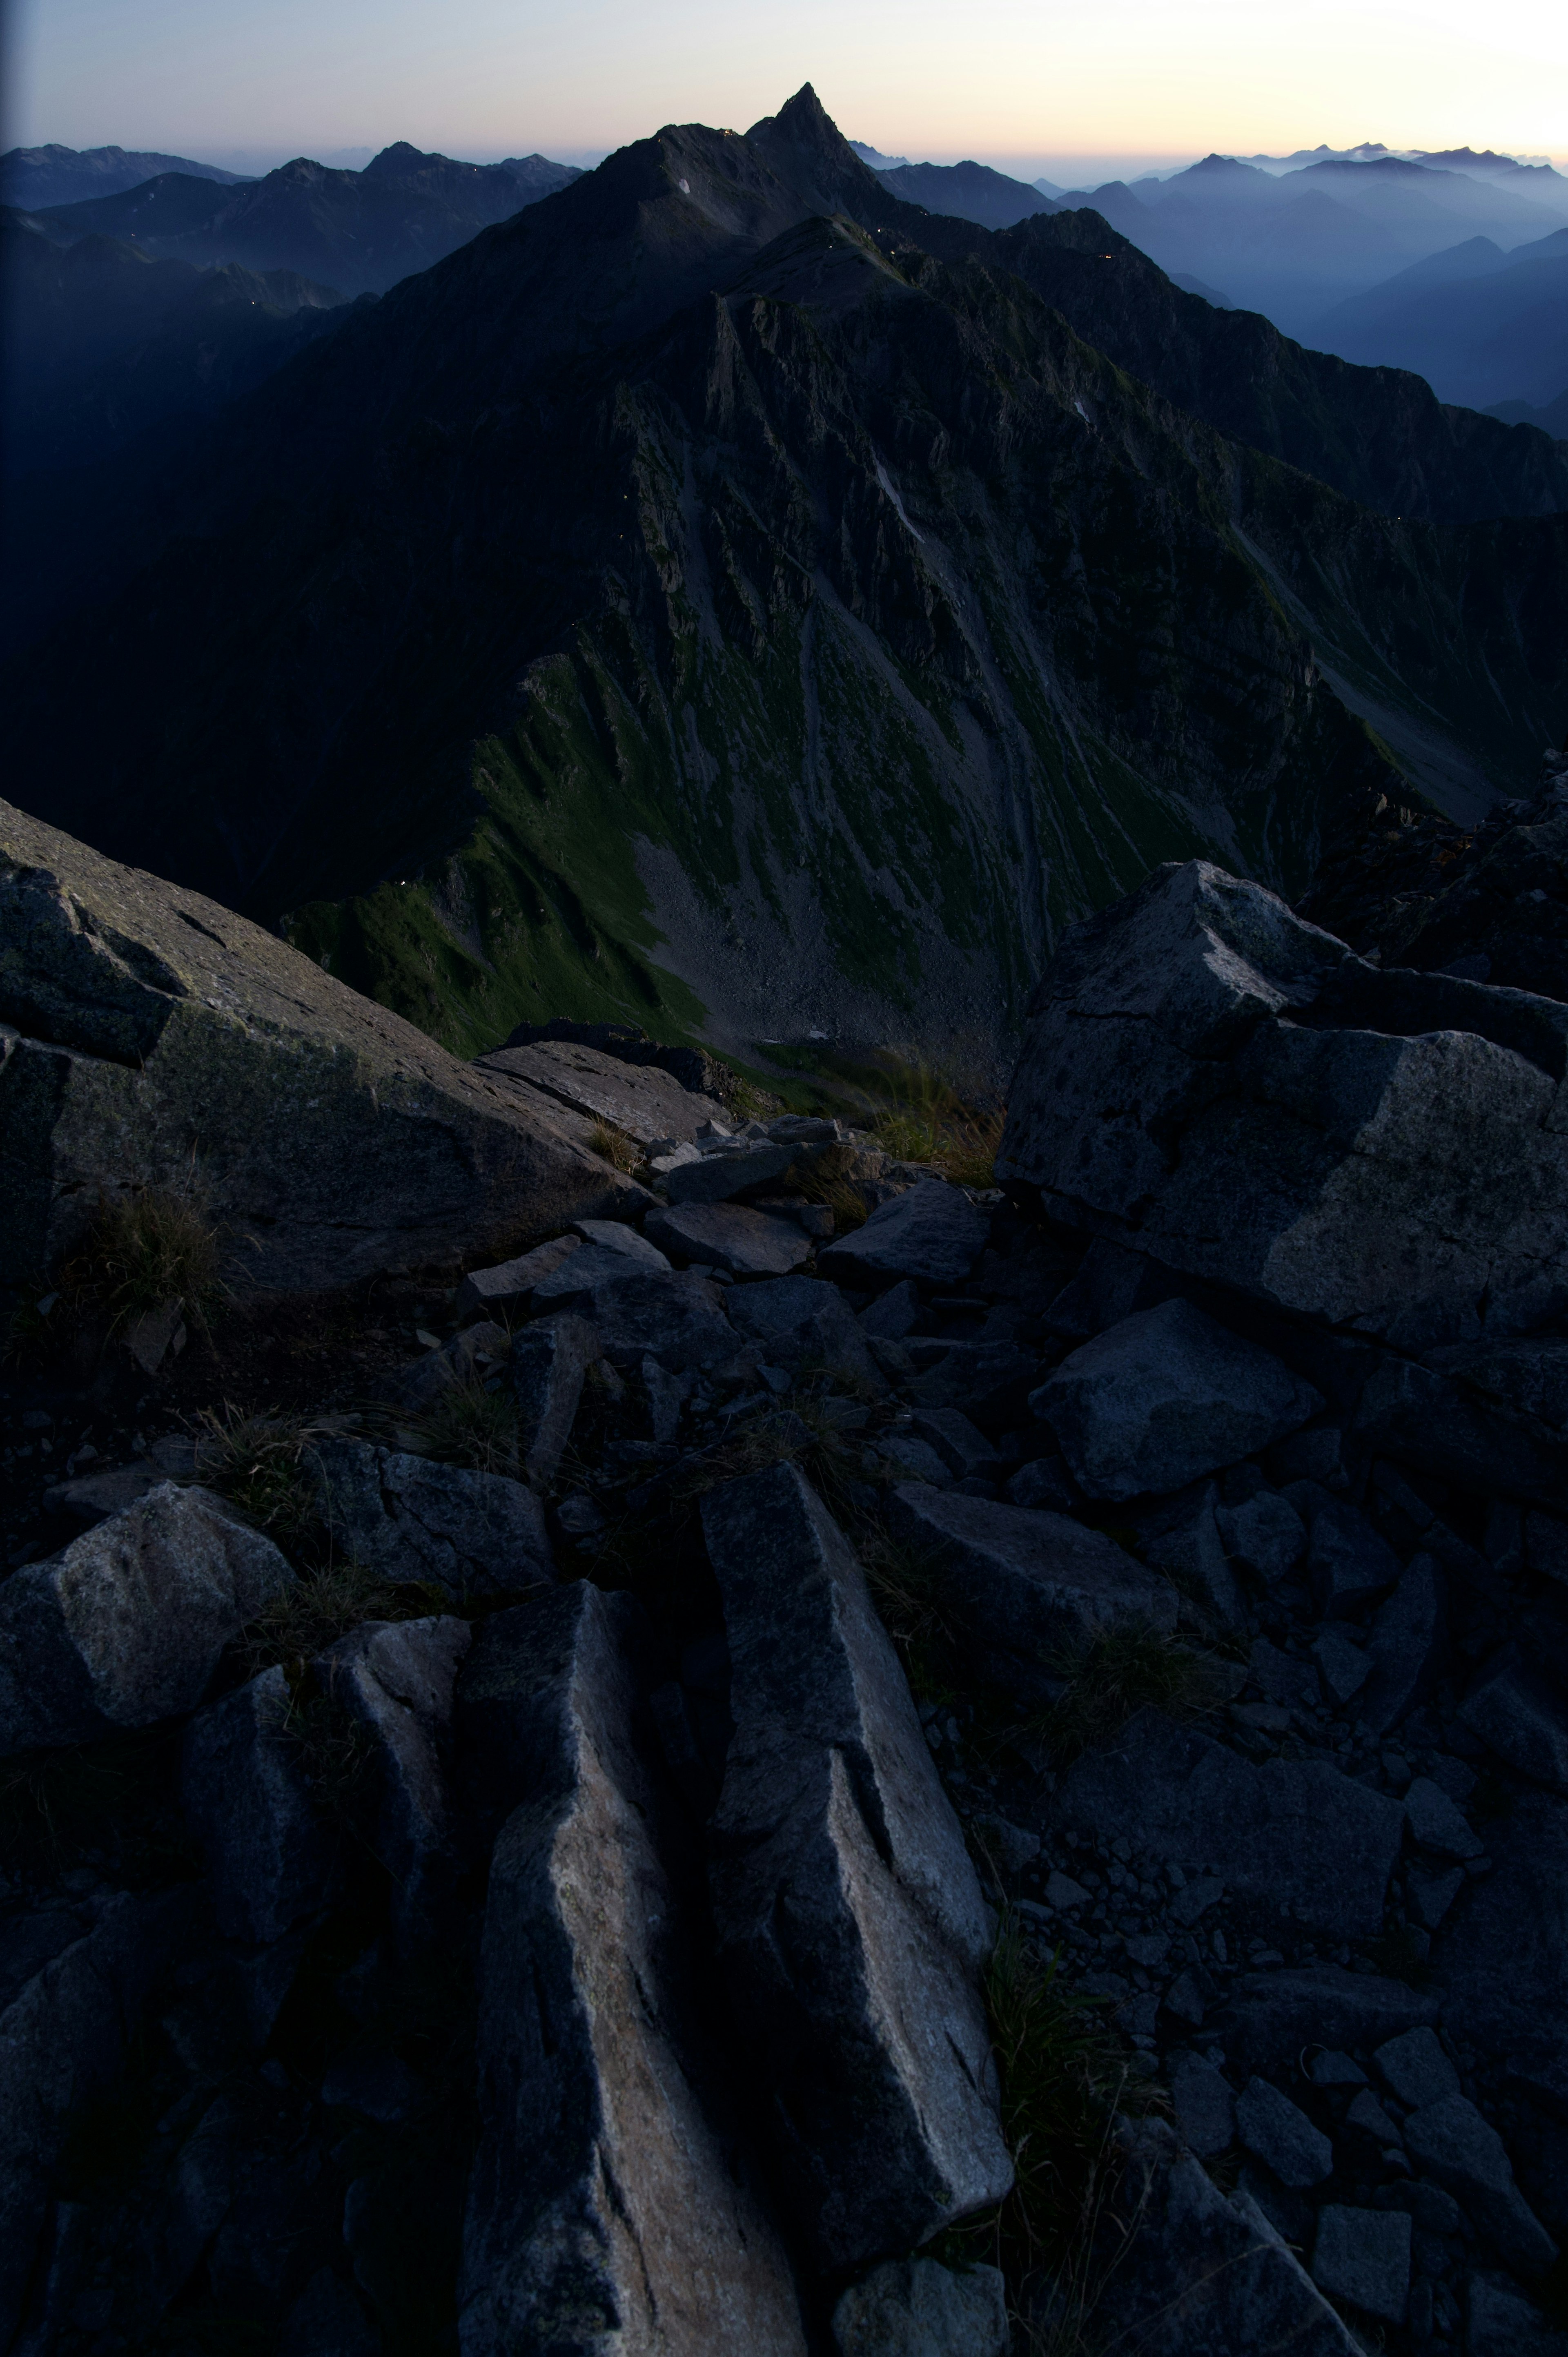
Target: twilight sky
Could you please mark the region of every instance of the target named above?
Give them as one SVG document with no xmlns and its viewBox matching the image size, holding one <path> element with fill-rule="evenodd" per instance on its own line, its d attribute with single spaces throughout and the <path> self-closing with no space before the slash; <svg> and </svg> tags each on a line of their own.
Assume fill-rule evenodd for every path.
<svg viewBox="0 0 1568 2357">
<path fill-rule="evenodd" d="M 671 120 L 744 128 L 809 79 L 845 134 L 918 159 L 975 156 L 1026 176 L 1079 177 L 1220 152 L 1247 153 L 1376 139 L 1393 146 L 1487 146 L 1568 162 L 1568 10 L 1560 0 L 10 0 L 4 144 L 124 145 L 260 168 L 299 153 L 328 156 L 399 139 L 478 160 L 531 150 L 585 162 Z"/>
</svg>

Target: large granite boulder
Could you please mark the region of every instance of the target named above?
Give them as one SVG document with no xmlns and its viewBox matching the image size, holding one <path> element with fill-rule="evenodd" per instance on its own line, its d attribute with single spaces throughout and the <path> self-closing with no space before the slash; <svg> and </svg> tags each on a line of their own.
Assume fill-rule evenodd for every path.
<svg viewBox="0 0 1568 2357">
<path fill-rule="evenodd" d="M 768 2088 L 768 2120 L 794 2204 L 822 2261 L 842 2269 L 920 2244 L 957 2217 L 1001 2199 L 1012 2181 L 977 1975 L 992 1931 L 961 1830 L 934 1769 L 905 1680 L 849 1545 L 797 1467 L 783 1465 L 721 1485 L 703 1501 L 703 1531 L 724 1603 L 734 1731 L 712 1837 L 714 1927 L 741 2028 Z"/>
<path fill-rule="evenodd" d="M 394 1014 L 363 998 L 262 928 L 192 891 L 111 861 L 65 834 L 0 802 L 0 1170 L 8 1213 L 0 1234 L 0 1284 L 28 1279 L 73 1243 L 98 1200 L 142 1186 L 187 1184 L 194 1155 L 209 1212 L 229 1238 L 233 1282 L 263 1291 L 343 1284 L 394 1265 L 499 1256 L 528 1237 L 580 1215 L 608 1212 L 647 1200 L 641 1190 L 518 1098 L 505 1082 L 458 1060 Z"/>
<path fill-rule="evenodd" d="M 388 1581 L 404 1584 L 429 1583 L 457 1600 L 519 1591 L 553 1578 L 553 1565 L 542 1506 L 532 1490 L 519 1480 L 374 1446 L 344 1436 L 319 1440 L 312 1455 L 325 1522 L 345 1554 Z"/>
<path fill-rule="evenodd" d="M 1128 899 L 1074 930 L 1048 968 L 1032 1005 L 997 1174 L 1059 1220 L 1128 1244 L 1168 1267 L 1241 1291 L 1264 1303 L 1413 1350 L 1520 1334 L 1568 1304 L 1568 1169 L 1561 1087 L 1568 1048 L 1568 1006 L 1447 975 L 1381 971 L 1294 914 L 1268 890 L 1198 860 L 1161 868 Z"/>
</svg>

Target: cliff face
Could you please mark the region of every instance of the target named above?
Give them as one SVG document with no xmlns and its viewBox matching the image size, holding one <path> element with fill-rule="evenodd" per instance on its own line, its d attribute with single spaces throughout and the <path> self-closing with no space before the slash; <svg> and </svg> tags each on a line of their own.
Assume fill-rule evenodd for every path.
<svg viewBox="0 0 1568 2357">
<path fill-rule="evenodd" d="M 105 565 L 125 586 L 91 623 L 70 622 L 11 673 L 20 735 L 40 764 L 64 707 L 82 716 L 92 750 L 67 779 L 48 764 L 48 815 L 91 839 L 274 920 L 337 972 L 458 1048 L 479 1048 L 539 1015 L 628 1016 L 663 1034 L 703 1027 L 730 1042 L 807 1028 L 882 1033 L 994 1056 L 1062 926 L 1128 888 L 1157 860 L 1206 853 L 1294 895 L 1314 869 L 1327 828 L 1403 777 L 1466 808 L 1529 770 L 1568 691 L 1564 517 L 1458 526 L 1377 514 L 1164 399 L 1081 339 L 985 232 L 897 203 L 803 99 L 743 139 L 693 128 L 661 134 L 400 289 L 237 412 L 175 481 L 119 509 Z M 138 574 L 126 552 L 152 538 L 164 553 Z"/>
</svg>

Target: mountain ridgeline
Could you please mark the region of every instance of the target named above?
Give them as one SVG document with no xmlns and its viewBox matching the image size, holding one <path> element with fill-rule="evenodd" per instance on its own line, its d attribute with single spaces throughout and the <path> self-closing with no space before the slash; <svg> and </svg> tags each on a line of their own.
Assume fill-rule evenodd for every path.
<svg viewBox="0 0 1568 2357">
<path fill-rule="evenodd" d="M 1563 451 L 1535 429 L 1441 409 L 1421 381 L 1305 353 L 1261 321 L 1181 293 L 1091 211 L 1041 213 L 999 233 L 904 202 L 841 138 L 809 88 L 745 136 L 682 125 L 639 143 L 395 286 L 181 442 L 127 449 L 18 509 L 28 610 L 12 613 L 6 683 L 19 801 L 74 835 L 286 929 L 333 971 L 465 1051 L 543 1016 L 608 1017 L 732 1046 L 813 1028 L 995 1061 L 1062 927 L 1127 890 L 1159 860 L 1205 853 L 1294 896 L 1348 817 L 1424 792 L 1461 817 L 1524 785 L 1568 712 L 1568 479 Z"/>
</svg>

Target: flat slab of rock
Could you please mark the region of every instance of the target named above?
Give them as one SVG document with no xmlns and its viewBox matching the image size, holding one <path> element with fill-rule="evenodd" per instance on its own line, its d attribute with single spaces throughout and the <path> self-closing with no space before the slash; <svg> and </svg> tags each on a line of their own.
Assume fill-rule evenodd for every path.
<svg viewBox="0 0 1568 2357">
<path fill-rule="evenodd" d="M 646 1232 L 661 1249 L 683 1261 L 701 1262 L 742 1276 L 784 1276 L 795 1272 L 810 1255 L 811 1243 L 796 1221 L 734 1202 L 712 1203 L 692 1202 L 650 1212 L 645 1222 Z"/>
<path fill-rule="evenodd" d="M 475 1060 L 477 1069 L 520 1081 L 583 1117 L 602 1121 L 644 1146 L 665 1136 L 692 1140 L 700 1124 L 725 1120 L 725 1109 L 715 1099 L 686 1091 L 672 1075 L 655 1065 L 633 1065 L 586 1044 L 563 1041 L 538 1041 L 493 1050 Z"/>
<path fill-rule="evenodd" d="M 1565 1015 L 1554 1002 L 1453 977 L 1371 968 L 1260 887 L 1200 860 L 1162 867 L 1124 901 L 1073 930 L 1048 967 L 1029 1010 L 997 1178 L 1035 1188 L 1052 1216 L 1133 1245 L 1152 1259 L 1297 1313 L 1416 1351 L 1478 1333 L 1523 1332 L 1568 1290 L 1568 1170 L 1558 1140 Z"/>
<path fill-rule="evenodd" d="M 407 1584 L 430 1582 L 457 1600 L 520 1590 L 555 1577 L 549 1537 L 540 1500 L 522 1482 L 341 1437 L 318 1442 L 315 1453 L 324 1518 L 346 1554 L 390 1581 Z"/>
<path fill-rule="evenodd" d="M 478 2043 L 481 2135 L 469 2189 L 458 2299 L 463 2357 L 507 2357 L 522 2348 L 640 2349 L 699 2357 L 717 2348 L 801 2357 L 807 2346 L 787 2260 L 740 2171 L 707 2083 L 711 2063 L 691 2010 L 690 1929 L 653 1842 L 660 1805 L 632 1734 L 637 1686 L 626 1656 L 626 1603 L 582 1583 L 496 1617 L 482 1631 L 464 1675 L 458 1716 L 480 1780 L 514 1799 L 491 1857 L 481 1953 Z"/>
<path fill-rule="evenodd" d="M 1045 1698 L 1059 1690 L 1061 1670 L 1051 1665 L 1105 1629 L 1130 1626 L 1174 1633 L 1179 1607 L 1176 1590 L 1108 1536 L 1059 1514 L 908 1484 L 896 1490 L 888 1504 L 889 1524 L 897 1536 L 942 1563 L 945 1594 L 963 1631 L 973 1672 L 1010 1691 Z"/>
<path fill-rule="evenodd" d="M 258 1290 L 340 1286 L 389 1267 L 504 1255 L 523 1230 L 644 1204 L 646 1193 L 512 1098 L 501 1084 L 259 926 L 200 895 L 117 862 L 0 802 L 0 1017 L 22 1034 L 10 1057 L 6 1103 L 30 1109 L 7 1152 L 11 1190 L 0 1242 L 0 1281 L 20 1281 L 74 1243 L 100 1196 L 115 1197 L 130 1177 L 179 1186 L 199 1132 L 210 1217 L 231 1237 L 232 1281 Z"/>
<path fill-rule="evenodd" d="M 325 1904 L 333 1890 L 338 1863 L 336 1849 L 312 1803 L 304 1770 L 302 1746 L 290 1730 L 291 1697 L 284 1671 L 274 1666 L 196 1715 L 186 1730 L 180 1791 L 188 1822 L 202 1847 L 216 1920 L 224 1936 L 255 1945 L 269 1943 Z"/>
<path fill-rule="evenodd" d="M 226 1646 L 295 1577 L 278 1548 L 207 1491 L 165 1482 L 127 1509 L 95 1524 L 51 1560 L 25 1566 L 0 1584 L 0 1756 L 29 1748 L 72 1744 L 183 1715 L 202 1702 Z"/>
<path fill-rule="evenodd" d="M 507 1262 L 469 1272 L 457 1289 L 453 1308 L 459 1320 L 477 1318 L 494 1318 L 523 1307 L 542 1280 L 554 1273 L 572 1254 L 581 1249 L 584 1238 L 575 1233 L 550 1240 Z"/>
<path fill-rule="evenodd" d="M 1333 1965 L 1316 1966 L 1240 1975 L 1229 1987 L 1223 2006 L 1209 2020 L 1223 2040 L 1228 2059 L 1247 2073 L 1276 2077 L 1296 2068 L 1302 2050 L 1316 2046 L 1341 2051 L 1377 2046 L 1419 2026 L 1430 2026 L 1438 2017 L 1438 1999 L 1380 1975 L 1353 1973 Z"/>
<path fill-rule="evenodd" d="M 573 1428 L 588 1368 L 598 1355 L 599 1340 L 591 1322 L 565 1314 L 536 1321 L 515 1336 L 509 1356 L 507 1376 L 518 1408 L 521 1469 L 534 1489 L 543 1491 L 553 1479 Z"/>
<path fill-rule="evenodd" d="M 1076 1479 L 1090 1497 L 1116 1500 L 1174 1491 L 1297 1430 L 1324 1406 L 1321 1396 L 1272 1354 L 1239 1339 L 1186 1301 L 1174 1299 L 1127 1318 L 1072 1353 L 1029 1401 L 1033 1410 L 1049 1425 Z"/>
<path fill-rule="evenodd" d="M 989 1236 L 990 1220 L 958 1189 L 938 1179 L 924 1179 L 873 1211 L 862 1226 L 836 1241 L 819 1254 L 819 1269 L 837 1281 L 881 1287 L 907 1278 L 934 1286 L 959 1285 L 968 1277 Z"/>
<path fill-rule="evenodd" d="M 735 1727 L 712 1836 L 712 1882 L 718 1943 L 746 2040 L 769 2083 L 769 2121 L 794 2203 L 826 2263 L 845 2268 L 922 2241 L 954 2218 L 1001 2198 L 1013 2175 L 996 2120 L 993 2065 L 975 1976 L 992 1936 L 973 1869 L 928 1749 L 902 1674 L 847 1543 L 796 1467 L 780 1466 L 714 1489 L 703 1501 L 703 1531 L 724 1603 Z"/>
<path fill-rule="evenodd" d="M 1061 1780 L 1056 1804 L 1064 1824 L 1083 1826 L 1108 1839 L 1125 1837 L 1188 1868 L 1213 1867 L 1232 1889 L 1290 1909 L 1321 1934 L 1343 1940 L 1373 1936 L 1381 1929 L 1385 1892 L 1403 1839 L 1404 1813 L 1402 1806 L 1320 1762 L 1273 1760 L 1258 1767 L 1210 1738 L 1146 1708 L 1133 1718 L 1112 1747 L 1084 1755 Z"/>
<path fill-rule="evenodd" d="M 736 1199 L 764 1186 L 776 1185 L 800 1160 L 809 1158 L 809 1151 L 789 1143 L 763 1142 L 740 1146 L 737 1150 L 706 1153 L 661 1170 L 661 1182 L 671 1204 L 717 1203 Z"/>
</svg>

